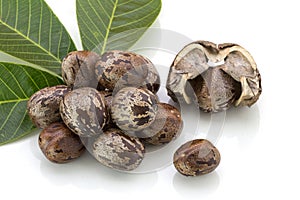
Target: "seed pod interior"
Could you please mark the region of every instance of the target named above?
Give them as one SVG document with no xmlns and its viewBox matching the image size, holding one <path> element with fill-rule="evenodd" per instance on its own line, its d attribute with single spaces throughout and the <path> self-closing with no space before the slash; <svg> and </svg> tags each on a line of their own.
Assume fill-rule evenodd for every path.
<svg viewBox="0 0 300 200">
<path fill-rule="evenodd" d="M 185 47 L 178 53 L 171 66 L 167 82 L 167 88 L 169 96 L 175 101 L 182 100 L 188 104 L 196 100 L 199 104 L 199 108 L 207 112 L 216 112 L 228 109 L 232 105 L 236 106 L 243 105 L 251 106 L 257 101 L 261 93 L 261 78 L 255 62 L 251 55 L 242 47 L 238 45 L 229 43 L 218 45 L 205 41 L 198 41 L 190 44 Z"/>
</svg>

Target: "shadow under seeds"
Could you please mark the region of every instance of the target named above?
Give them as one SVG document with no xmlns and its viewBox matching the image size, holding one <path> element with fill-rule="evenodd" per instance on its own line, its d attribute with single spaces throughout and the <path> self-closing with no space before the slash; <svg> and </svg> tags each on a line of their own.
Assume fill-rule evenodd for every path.
<svg viewBox="0 0 300 200">
<path fill-rule="evenodd" d="M 259 130 L 260 122 L 260 113 L 258 105 L 255 105 L 251 107 L 232 107 L 226 111 L 215 113 L 206 113 L 199 110 L 199 128 L 197 129 L 200 133 L 196 134 L 198 138 L 204 138 L 210 140 L 215 146 L 223 136 L 230 139 L 234 139 L 238 140 L 239 146 L 243 148 L 247 147 L 254 139 Z"/>
</svg>

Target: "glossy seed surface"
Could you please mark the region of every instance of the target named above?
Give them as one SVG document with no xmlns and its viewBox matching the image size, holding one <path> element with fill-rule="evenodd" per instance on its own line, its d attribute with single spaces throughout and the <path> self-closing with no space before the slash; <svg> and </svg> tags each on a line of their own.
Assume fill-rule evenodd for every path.
<svg viewBox="0 0 300 200">
<path fill-rule="evenodd" d="M 157 92 L 160 86 L 160 78 L 158 72 L 152 62 L 147 58 L 141 55 L 132 52 L 128 52 L 124 51 L 115 50 L 113 51 L 109 51 L 104 53 L 99 60 L 96 65 L 96 72 L 99 82 L 99 84 L 112 91 L 116 92 L 125 87 L 131 87 L 144 88 L 148 89 L 154 93 Z"/>
<path fill-rule="evenodd" d="M 56 85 L 58 86 L 48 87 L 44 88 L 38 91 L 31 96 L 27 103 L 27 106 L 28 114 L 35 125 L 36 126 L 40 128 L 44 128 L 55 122 L 62 121 L 59 110 L 59 105 L 63 98 L 70 90 L 71 89 L 64 85 Z"/>
<path fill-rule="evenodd" d="M 184 144 L 176 151 L 173 157 L 173 163 L 178 172 L 186 176 L 195 176 L 207 174 L 215 170 L 218 166 L 220 162 L 221 158 L 220 154 L 218 150 L 212 143 L 207 140 L 203 139 L 195 139 Z"/>
<path fill-rule="evenodd" d="M 97 91 L 97 90 L 93 88 L 86 87 L 84 88 L 79 88 L 72 91 L 66 95 L 60 105 L 60 110 L 61 116 L 65 124 L 75 133 L 80 136 L 85 137 L 94 136 L 102 133 L 102 128 L 105 126 L 109 119 L 109 116 L 106 108 L 104 96 Z"/>
<path fill-rule="evenodd" d="M 65 163 L 75 159 L 81 156 L 85 149 L 79 137 L 75 134 L 70 131 L 63 123 L 58 122 L 50 125 L 42 130 L 39 136 L 39 146 L 46 158 L 51 161 L 57 163 Z"/>
<path fill-rule="evenodd" d="M 123 131 L 119 129 L 113 128 L 106 131 L 97 138 L 93 144 L 92 151 L 95 158 L 102 164 L 108 167 L 119 170 L 123 170 L 128 171 L 133 170 L 139 166 L 144 157 L 145 150 L 143 144 L 137 139 L 139 138 L 132 137 L 125 135 Z"/>
<path fill-rule="evenodd" d="M 155 120 L 149 127 L 137 133 L 138 138 L 139 137 L 144 137 L 146 138 L 142 138 L 142 141 L 148 144 L 155 145 L 160 145 L 168 143 L 173 140 L 176 139 L 181 132 L 183 127 L 183 121 L 180 114 L 179 110 L 175 107 L 171 105 L 164 103 L 158 103 L 157 106 L 158 106 L 158 110 L 156 115 Z"/>
<path fill-rule="evenodd" d="M 158 101 L 157 96 L 150 91 L 146 89 L 142 89 L 131 87 L 121 89 L 117 94 L 113 96 L 111 111 L 112 118 L 113 120 L 119 128 L 125 131 L 135 131 L 143 129 L 149 126 L 154 120 L 156 115 L 157 109 L 157 105 Z"/>
<path fill-rule="evenodd" d="M 95 66 L 96 62 L 100 59 L 100 56 L 94 52 L 88 51 L 75 51 L 71 52 L 63 59 L 61 69 L 62 67 L 62 76 L 64 81 L 69 87 L 73 88 L 88 87 L 97 88 L 98 84 L 98 82 L 95 73 Z"/>
</svg>

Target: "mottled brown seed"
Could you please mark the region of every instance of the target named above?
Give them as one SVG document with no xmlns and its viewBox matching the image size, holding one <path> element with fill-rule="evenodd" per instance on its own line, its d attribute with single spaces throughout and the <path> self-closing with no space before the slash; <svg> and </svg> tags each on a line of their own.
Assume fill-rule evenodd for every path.
<svg viewBox="0 0 300 200">
<path fill-rule="evenodd" d="M 160 145 L 168 143 L 178 137 L 182 130 L 183 125 L 183 121 L 182 120 L 181 115 L 177 108 L 171 105 L 164 103 L 158 103 L 157 106 L 158 106 L 158 110 L 154 121 L 150 126 L 136 133 L 138 137 L 142 138 L 142 142 L 153 145 Z"/>
<path fill-rule="evenodd" d="M 107 91 L 103 90 L 105 91 L 99 91 L 100 94 L 104 96 L 105 104 L 108 115 L 108 119 L 104 128 L 103 129 L 105 130 L 110 128 L 117 127 L 115 123 L 113 121 L 111 115 L 112 100 L 113 100 L 112 92 L 111 91 Z"/>
<path fill-rule="evenodd" d="M 70 90 L 71 89 L 64 85 L 56 85 L 58 86 L 48 87 L 44 88 L 38 91 L 31 96 L 27 103 L 27 108 L 28 114 L 35 125 L 36 126 L 40 128 L 44 128 L 55 122 L 61 121 L 61 118 L 59 110 L 59 105 L 64 96 L 70 91 Z"/>
<path fill-rule="evenodd" d="M 158 101 L 157 96 L 150 91 L 146 89 L 142 89 L 131 87 L 121 89 L 117 94 L 116 93 L 113 97 L 112 105 L 111 110 L 111 115 L 113 120 L 119 128 L 126 131 L 129 135 L 130 131 L 137 131 L 145 128 L 149 126 L 154 120 L 156 115 L 157 109 L 157 105 Z"/>
<path fill-rule="evenodd" d="M 219 164 L 221 159 L 220 154 L 218 150 L 212 143 L 207 140 L 203 139 L 197 139 L 188 142 L 182 145 L 175 153 L 173 159 L 173 163 L 178 172 L 186 176 L 195 176 L 207 174 L 211 172 L 216 169 Z"/>
<path fill-rule="evenodd" d="M 103 54 L 99 60 L 96 65 L 96 72 L 100 85 L 101 85 L 110 90 L 116 92 L 125 87 L 137 87 L 146 88 L 155 93 L 159 90 L 160 84 L 160 80 L 159 75 L 155 67 L 151 61 L 145 57 L 132 52 L 127 52 L 115 50 L 113 51 L 109 51 Z"/>
<path fill-rule="evenodd" d="M 62 123 L 56 122 L 43 129 L 40 134 L 38 143 L 40 148 L 47 159 L 53 162 L 58 163 L 65 163 L 75 159 L 81 156 L 85 149 L 79 137 L 73 133 Z"/>
<path fill-rule="evenodd" d="M 125 135 L 123 131 L 119 129 L 113 128 L 114 129 L 109 129 L 102 134 L 97 138 L 93 144 L 93 148 L 92 152 L 94 157 L 102 164 L 106 166 L 114 169 L 128 171 L 136 169 L 142 161 L 144 157 L 145 150 L 143 144 L 136 138 Z"/>
<path fill-rule="evenodd" d="M 68 86 L 75 89 L 77 88 L 84 87 L 88 87 L 97 88 L 98 84 L 98 82 L 95 73 L 95 66 L 96 62 L 100 59 L 99 55 L 93 52 L 89 51 L 74 51 L 72 52 L 71 52 L 63 59 L 62 64 L 62 75 L 63 79 Z"/>
<path fill-rule="evenodd" d="M 83 88 L 79 88 L 72 91 L 66 95 L 60 105 L 60 110 L 61 116 L 65 124 L 75 133 L 80 136 L 85 137 L 93 136 L 97 135 L 101 133 L 103 128 L 109 120 L 109 115 L 106 108 L 104 96 L 95 89 L 93 88 L 85 87 Z"/>
<path fill-rule="evenodd" d="M 178 53 L 171 66 L 167 82 L 167 88 L 169 96 L 175 101 L 179 100 L 189 104 L 195 101 L 199 104 L 199 108 L 207 112 L 216 112 L 226 110 L 232 106 L 251 106 L 257 101 L 262 91 L 261 84 L 261 77 L 254 60 L 248 51 L 236 44 L 227 43 L 218 45 L 205 41 L 196 41 L 186 46 Z"/>
</svg>

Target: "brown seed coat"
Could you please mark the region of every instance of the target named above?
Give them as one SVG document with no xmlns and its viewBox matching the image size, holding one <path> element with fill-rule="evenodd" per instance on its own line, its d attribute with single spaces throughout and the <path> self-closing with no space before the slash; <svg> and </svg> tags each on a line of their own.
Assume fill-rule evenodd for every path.
<svg viewBox="0 0 300 200">
<path fill-rule="evenodd" d="M 79 137 L 73 133 L 62 123 L 57 122 L 50 125 L 42 130 L 39 136 L 39 146 L 46 158 L 51 161 L 57 163 L 65 163 L 77 158 L 82 155 L 85 149 Z"/>
<path fill-rule="evenodd" d="M 60 110 L 61 116 L 66 125 L 75 133 L 80 136 L 85 137 L 94 136 L 102 133 L 102 129 L 106 124 L 108 122 L 109 118 L 108 112 L 106 108 L 104 96 L 95 89 L 93 88 L 86 87 L 82 88 L 79 88 L 72 91 L 66 95 L 60 105 Z"/>
<path fill-rule="evenodd" d="M 151 61 L 145 57 L 132 52 L 128 52 L 115 50 L 113 51 L 109 51 L 104 53 L 99 60 L 96 65 L 96 72 L 100 85 L 101 85 L 110 90 L 116 92 L 125 87 L 137 87 L 146 88 L 155 93 L 158 91 L 160 84 L 160 80 L 159 75 L 155 67 Z"/>
<path fill-rule="evenodd" d="M 186 176 L 195 176 L 207 174 L 211 172 L 216 169 L 220 162 L 221 158 L 220 154 L 218 150 L 212 143 L 207 140 L 203 139 L 197 139 L 188 142 L 179 147 L 175 153 L 173 157 L 173 163 L 178 172 Z"/>
<path fill-rule="evenodd" d="M 147 144 L 156 145 L 160 145 L 168 143 L 178 137 L 178 136 L 181 132 L 183 127 L 183 121 L 181 117 L 181 115 L 177 108 L 171 105 L 164 103 L 158 103 L 157 106 L 158 106 L 158 110 L 154 121 L 150 126 L 136 133 L 137 138 L 138 137 L 142 137 L 142 142 L 144 142 Z"/>
<path fill-rule="evenodd" d="M 62 64 L 62 76 L 65 83 L 70 87 L 75 89 L 77 88 L 84 87 L 88 87 L 97 88 L 98 84 L 98 82 L 95 73 L 95 66 L 96 62 L 100 59 L 99 55 L 93 52 L 89 51 L 74 51 L 72 52 L 71 52 L 63 59 Z"/>
<path fill-rule="evenodd" d="M 123 131 L 119 129 L 113 128 L 106 131 L 97 138 L 93 144 L 93 149 L 92 151 L 95 158 L 102 164 L 108 167 L 119 170 L 123 170 L 128 171 L 133 170 L 138 167 L 143 159 L 145 151 L 143 144 L 136 138 L 125 135 Z"/>
<path fill-rule="evenodd" d="M 150 91 L 146 89 L 142 89 L 131 87 L 122 88 L 118 93 L 113 96 L 111 111 L 111 115 L 113 120 L 119 128 L 129 133 L 132 131 L 137 131 L 145 128 L 149 126 L 154 120 L 156 115 L 157 109 L 157 105 L 158 101 L 157 96 Z"/>
<path fill-rule="evenodd" d="M 27 103 L 27 108 L 28 114 L 35 125 L 36 126 L 40 128 L 44 128 L 55 122 L 62 121 L 59 110 L 59 105 L 63 98 L 70 90 L 71 89 L 64 85 L 56 85 L 58 86 L 48 87 L 44 88 L 38 91 L 31 96 Z"/>
</svg>

